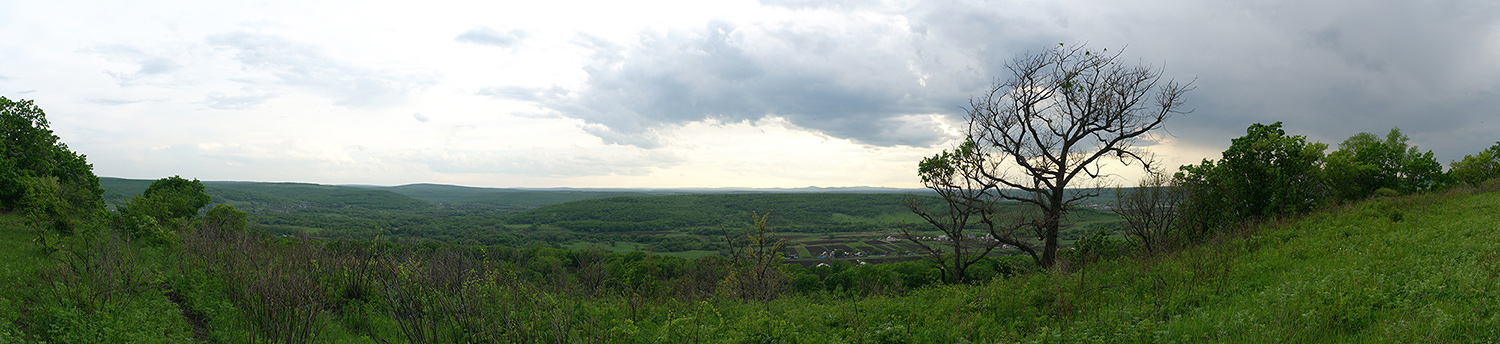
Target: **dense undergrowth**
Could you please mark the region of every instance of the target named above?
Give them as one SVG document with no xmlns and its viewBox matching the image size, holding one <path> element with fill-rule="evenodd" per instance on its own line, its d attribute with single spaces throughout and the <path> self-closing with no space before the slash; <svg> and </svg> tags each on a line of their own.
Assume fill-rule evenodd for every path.
<svg viewBox="0 0 1500 344">
<path fill-rule="evenodd" d="M 1379 198 L 1326 209 L 1297 218 L 1244 226 L 1190 247 L 1151 257 L 1103 254 L 1084 260 L 1081 253 L 1050 271 L 1019 273 L 996 261 L 987 281 L 978 285 L 939 285 L 928 267 L 913 265 L 845 266 L 814 270 L 790 268 L 787 279 L 760 285 L 743 283 L 741 266 L 717 256 L 694 260 L 671 257 L 551 249 L 323 241 L 269 237 L 208 226 L 182 233 L 173 244 L 124 239 L 106 227 L 85 228 L 52 248 L 36 244 L 38 233 L 12 214 L 0 218 L 0 342 L 94 343 L 99 342 L 336 342 L 341 343 L 434 342 L 726 342 L 757 343 L 837 342 L 860 343 L 1001 342 L 1462 342 L 1500 339 L 1500 216 L 1500 189 L 1493 181 L 1482 191 L 1466 187 L 1399 198 Z M 740 297 L 748 287 L 773 288 L 778 297 L 763 300 Z"/>
</svg>

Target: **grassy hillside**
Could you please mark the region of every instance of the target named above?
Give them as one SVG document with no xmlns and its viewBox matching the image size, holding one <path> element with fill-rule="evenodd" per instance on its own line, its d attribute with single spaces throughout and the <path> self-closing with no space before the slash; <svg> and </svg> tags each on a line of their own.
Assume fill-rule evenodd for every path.
<svg viewBox="0 0 1500 344">
<path fill-rule="evenodd" d="M 1370 342 L 1492 342 L 1500 338 L 1500 215 L 1500 192 L 1478 194 L 1459 191 L 1371 201 L 1324 211 L 1294 220 L 1269 223 L 1164 256 L 1144 258 L 1124 257 L 1075 268 L 993 280 L 985 285 L 928 287 L 900 296 L 849 298 L 824 295 L 797 295 L 762 304 L 723 302 L 651 304 L 640 307 L 604 302 L 581 302 L 568 306 L 586 309 L 579 321 L 607 321 L 589 326 L 626 331 L 638 342 L 852 342 L 875 343 L 1004 342 L 1094 342 L 1193 343 L 1210 342 L 1325 343 Z"/>
<path fill-rule="evenodd" d="M 925 289 L 905 297 L 867 299 L 849 302 L 812 302 L 793 298 L 775 303 L 769 313 L 787 315 L 758 321 L 777 321 L 783 333 L 841 333 L 845 336 L 891 336 L 915 342 L 998 341 L 1095 342 L 1467 342 L 1500 340 L 1500 215 L 1500 193 L 1449 192 L 1396 199 L 1378 199 L 1265 226 L 1162 257 L 1117 259 L 1089 266 L 1072 273 L 1043 273 L 996 281 L 986 286 Z"/>
<path fill-rule="evenodd" d="M 49 252 L 33 242 L 34 232 L 11 213 L 0 218 L 0 342 L 264 342 L 284 332 L 279 319 L 309 319 L 315 342 L 363 343 L 408 342 L 399 326 L 420 326 L 478 341 L 684 343 L 764 342 L 935 343 L 964 342 L 1286 342 L 1482 342 L 1500 339 L 1500 217 L 1500 192 L 1457 191 L 1373 200 L 1235 231 L 1188 249 L 1156 257 L 1119 256 L 1086 265 L 1070 263 L 1058 270 L 997 277 L 981 285 L 901 287 L 903 280 L 932 270 L 921 265 L 847 265 L 804 269 L 789 267 L 797 291 L 767 302 L 741 300 L 724 294 L 729 276 L 709 259 L 695 261 L 637 254 L 607 255 L 546 249 L 473 248 L 320 243 L 272 238 L 246 239 L 201 232 L 183 233 L 181 245 L 144 245 L 105 238 L 80 244 L 98 245 L 99 250 Z"/>
</svg>

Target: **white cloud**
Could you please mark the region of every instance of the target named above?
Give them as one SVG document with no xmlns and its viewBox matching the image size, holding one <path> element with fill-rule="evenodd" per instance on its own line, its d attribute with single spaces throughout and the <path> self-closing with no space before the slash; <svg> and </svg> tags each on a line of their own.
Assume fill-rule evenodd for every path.
<svg viewBox="0 0 1500 344">
<path fill-rule="evenodd" d="M 527 36 L 525 32 L 521 30 L 512 30 L 508 32 L 500 32 L 488 27 L 479 27 L 466 31 L 454 38 L 456 41 L 460 42 L 506 48 L 511 48 L 516 46 L 522 42 Z"/>
<path fill-rule="evenodd" d="M 1153 150 L 1175 165 L 1214 157 L 1252 122 L 1286 121 L 1289 132 L 1332 143 L 1361 131 L 1382 132 L 1399 125 L 1419 145 L 1447 161 L 1491 145 L 1500 123 L 1500 2 L 1459 0 L 1412 3 L 1337 1 L 1204 2 L 1171 0 L 1115 1 L 768 1 L 568 2 L 362 3 L 357 11 L 334 3 L 102 3 L 84 7 L 52 2 L 0 2 L 0 96 L 36 98 L 70 148 L 84 152 L 102 175 L 152 178 L 180 174 L 202 178 L 390 184 L 440 182 L 496 186 L 916 186 L 911 166 L 953 137 L 965 101 L 1003 73 L 1003 64 L 1016 54 L 1075 41 L 1113 50 L 1125 47 L 1126 61 L 1163 66 L 1170 78 L 1198 80 L 1187 104 L 1198 112 L 1174 118 Z"/>
<path fill-rule="evenodd" d="M 326 57 L 318 47 L 294 42 L 278 36 L 239 32 L 211 35 L 206 39 L 209 44 L 235 51 L 234 58 L 244 65 L 247 70 L 262 72 L 281 85 L 295 86 L 335 99 L 335 105 L 355 107 L 374 107 L 400 104 L 412 93 L 422 90 L 434 82 L 434 77 L 420 73 L 407 73 L 358 67 Z M 270 81 L 248 81 L 253 84 Z"/>
</svg>

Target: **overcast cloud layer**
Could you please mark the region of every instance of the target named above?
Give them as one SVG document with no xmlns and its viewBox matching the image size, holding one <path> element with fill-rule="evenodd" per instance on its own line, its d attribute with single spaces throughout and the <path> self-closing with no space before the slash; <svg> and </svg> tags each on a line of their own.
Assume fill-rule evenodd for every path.
<svg viewBox="0 0 1500 344">
<path fill-rule="evenodd" d="M 37 100 L 69 147 L 88 155 L 100 175 L 145 178 L 179 175 L 209 180 L 253 180 L 385 184 L 433 182 L 488 186 L 716 187 L 880 186 L 915 187 L 915 162 L 950 145 L 967 100 L 1003 74 L 1003 64 L 1016 55 L 1065 43 L 1123 52 L 1126 61 L 1163 67 L 1167 77 L 1196 83 L 1187 103 L 1196 112 L 1172 119 L 1152 150 L 1172 166 L 1213 158 L 1251 123 L 1283 121 L 1288 131 L 1332 144 L 1359 132 L 1382 133 L 1399 125 L 1415 144 L 1448 162 L 1500 140 L 1500 5 L 1492 1 L 1431 1 L 1425 2 L 1307 1 L 774 1 L 755 2 L 601 3 L 575 2 L 420 4 L 341 2 L 71 4 L 67 2 L 0 2 L 0 97 Z"/>
</svg>

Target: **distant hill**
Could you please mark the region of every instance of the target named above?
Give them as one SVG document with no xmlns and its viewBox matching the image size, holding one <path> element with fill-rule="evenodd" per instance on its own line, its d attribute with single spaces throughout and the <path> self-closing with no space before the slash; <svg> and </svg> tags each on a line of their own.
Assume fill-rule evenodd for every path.
<svg viewBox="0 0 1500 344">
<path fill-rule="evenodd" d="M 430 206 L 426 202 L 390 191 L 363 188 L 302 183 L 232 182 L 218 181 L 204 181 L 205 192 L 211 196 L 213 204 L 228 204 L 243 208 L 277 208 L 314 206 L 325 207 L 360 207 L 372 209 L 410 209 Z M 112 206 L 120 205 L 141 194 L 155 180 L 144 180 L 100 177 L 100 185 L 106 190 L 104 198 Z"/>
<path fill-rule="evenodd" d="M 473 204 L 501 210 L 516 211 L 577 200 L 594 199 L 621 196 L 641 196 L 668 193 L 636 191 L 609 191 L 558 189 L 519 189 L 487 188 L 434 184 L 415 184 L 396 186 L 330 185 L 303 183 L 218 181 L 203 181 L 207 192 L 214 200 L 214 204 L 225 203 L 241 207 L 278 207 L 295 206 L 344 207 L 348 206 L 375 209 L 418 209 L 434 205 Z M 154 180 L 101 177 L 101 186 L 106 190 L 104 198 L 111 206 L 123 204 L 133 197 L 140 195 Z"/>
<path fill-rule="evenodd" d="M 705 194 L 646 197 L 619 197 L 571 202 L 545 206 L 523 212 L 512 217 L 509 221 L 513 223 L 554 225 L 572 230 L 591 232 L 663 231 L 716 226 L 731 222 L 736 229 L 749 220 L 751 213 L 770 213 L 779 231 L 842 232 L 875 227 L 878 223 L 917 220 L 901 203 L 908 196 L 899 194 L 738 193 L 734 194 Z"/>
<path fill-rule="evenodd" d="M 374 186 L 356 186 L 360 188 L 389 191 L 433 203 L 450 204 L 467 204 L 488 206 L 506 210 L 523 210 L 548 205 L 573 201 L 621 196 L 642 196 L 652 194 L 645 192 L 576 190 L 562 189 L 553 190 L 527 189 L 486 188 L 435 184 L 410 184 L 392 187 Z"/>
<path fill-rule="evenodd" d="M 617 197 L 555 204 L 528 210 L 511 217 L 508 221 L 515 224 L 551 225 L 586 232 L 662 231 L 723 226 L 733 228 L 742 227 L 752 213 L 771 214 L 772 224 L 779 232 L 839 232 L 891 230 L 896 223 L 926 224 L 923 220 L 912 213 L 903 203 L 907 198 L 916 197 L 937 206 L 942 201 L 934 197 L 903 194 L 805 193 L 733 193 L 729 194 L 701 194 L 648 197 Z M 1087 224 L 1116 222 L 1114 214 L 1093 209 L 1083 208 L 1075 211 L 1070 223 Z"/>
<path fill-rule="evenodd" d="M 204 181 L 206 191 L 212 198 L 212 204 L 227 204 L 248 212 L 252 228 L 274 234 L 302 234 L 331 239 L 369 239 L 378 236 L 394 239 L 516 245 L 538 242 L 564 246 L 584 241 L 617 241 L 620 235 L 645 235 L 652 238 L 635 237 L 641 244 L 654 243 L 658 249 L 704 250 L 715 246 L 724 228 L 743 228 L 752 213 L 770 213 L 776 232 L 830 233 L 885 232 L 898 223 L 925 224 L 901 204 L 908 197 L 923 197 L 929 202 L 941 202 L 921 190 L 875 188 L 717 189 L 516 189 L 427 184 L 393 186 L 329 185 L 298 183 Z M 106 200 L 111 207 L 122 205 L 145 190 L 153 180 L 142 180 L 101 177 Z M 1119 220 L 1111 213 L 1082 208 L 1070 222 L 1076 224 L 1063 235 L 1069 239 L 1100 226 L 1109 227 Z"/>
</svg>

